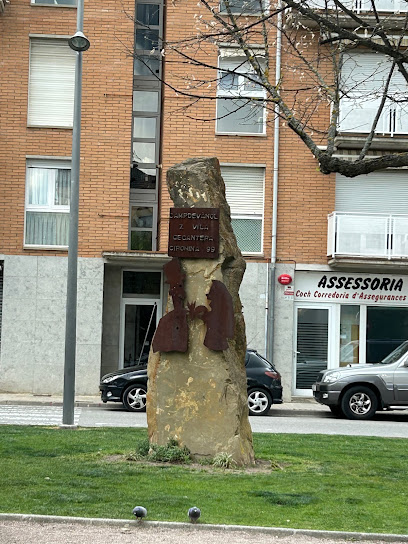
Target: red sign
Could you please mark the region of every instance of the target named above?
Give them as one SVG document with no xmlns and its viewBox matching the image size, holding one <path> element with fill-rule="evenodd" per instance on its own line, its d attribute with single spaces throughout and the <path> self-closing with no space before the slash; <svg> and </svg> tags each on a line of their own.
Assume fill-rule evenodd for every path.
<svg viewBox="0 0 408 544">
<path fill-rule="evenodd" d="M 169 234 L 168 255 L 181 258 L 204 258 L 213 259 L 218 258 L 219 252 L 219 208 L 170 208 Z"/>
<path fill-rule="evenodd" d="M 283 274 L 278 277 L 278 282 L 283 285 L 289 285 L 292 281 L 292 277 L 288 274 Z"/>
</svg>

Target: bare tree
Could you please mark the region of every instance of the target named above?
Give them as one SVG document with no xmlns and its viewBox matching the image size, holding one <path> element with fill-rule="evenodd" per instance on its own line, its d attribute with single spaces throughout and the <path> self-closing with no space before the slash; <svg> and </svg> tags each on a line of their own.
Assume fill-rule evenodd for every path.
<svg viewBox="0 0 408 544">
<path fill-rule="evenodd" d="M 320 171 L 325 174 L 336 172 L 351 177 L 389 167 L 408 166 L 408 152 L 393 152 L 384 142 L 408 133 L 408 55 L 405 35 L 408 23 L 408 0 L 401 0 L 403 10 L 395 14 L 393 0 L 281 0 L 276 4 L 260 0 L 199 0 L 191 34 L 175 42 L 162 40 L 161 51 L 166 61 L 164 84 L 172 88 L 180 97 L 180 106 L 191 119 L 216 120 L 221 132 L 233 126 L 239 132 L 260 132 L 278 116 L 304 143 L 319 163 Z M 216 101 L 216 116 L 201 117 L 195 113 L 197 104 L 203 100 Z M 338 152 L 339 142 L 346 146 L 351 135 L 356 152 L 352 159 L 342 157 Z M 172 9 L 183 9 L 183 0 L 176 1 Z M 180 76 L 180 64 L 184 70 Z"/>
</svg>

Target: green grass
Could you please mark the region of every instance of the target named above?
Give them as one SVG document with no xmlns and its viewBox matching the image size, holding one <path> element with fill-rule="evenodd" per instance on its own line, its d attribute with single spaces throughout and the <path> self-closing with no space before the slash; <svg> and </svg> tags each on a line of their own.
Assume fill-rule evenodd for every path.
<svg viewBox="0 0 408 544">
<path fill-rule="evenodd" d="M 260 434 L 253 436 L 257 459 L 271 460 L 271 469 L 265 473 L 174 465 L 154 466 L 125 460 L 124 455 L 135 450 L 136 444 L 146 438 L 145 429 L 81 429 L 73 431 L 49 428 L 1 426 L 0 461 L 2 483 L 0 490 L 0 512 L 132 519 L 133 506 L 142 505 L 148 508 L 148 520 L 187 521 L 187 509 L 195 504 L 202 509 L 201 523 L 258 525 L 265 526 L 372 532 L 408 533 L 408 520 L 406 508 L 408 493 L 408 440 L 402 439 L 309 435 L 288 435 Z"/>
</svg>

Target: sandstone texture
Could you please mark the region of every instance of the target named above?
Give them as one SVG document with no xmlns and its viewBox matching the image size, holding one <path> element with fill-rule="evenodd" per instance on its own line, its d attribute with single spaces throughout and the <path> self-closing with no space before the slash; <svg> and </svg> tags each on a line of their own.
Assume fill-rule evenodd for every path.
<svg viewBox="0 0 408 544">
<path fill-rule="evenodd" d="M 238 247 L 231 225 L 230 210 L 225 198 L 225 187 L 221 175 L 217 158 L 200 158 L 187 160 L 172 167 L 167 174 L 168 188 L 175 207 L 198 208 L 220 208 L 220 236 L 219 257 L 215 259 L 179 259 L 184 274 L 185 307 L 194 302 L 196 307 L 205 306 L 212 310 L 207 296 L 215 279 L 225 285 L 232 297 L 234 322 L 234 337 L 228 339 L 228 348 L 223 351 L 214 351 L 204 345 L 207 329 L 205 322 L 190 313 L 188 319 L 188 348 L 186 352 L 151 352 L 148 365 L 149 387 L 147 410 L 148 431 L 151 442 L 163 445 L 173 438 L 177 439 L 181 446 L 187 446 L 195 457 L 213 457 L 220 453 L 228 453 L 238 465 L 248 465 L 254 462 L 251 430 L 248 418 L 245 366 L 244 362 L 246 346 L 245 326 L 238 292 L 245 269 L 245 262 Z M 167 312 L 174 310 L 172 300 L 169 296 Z"/>
</svg>

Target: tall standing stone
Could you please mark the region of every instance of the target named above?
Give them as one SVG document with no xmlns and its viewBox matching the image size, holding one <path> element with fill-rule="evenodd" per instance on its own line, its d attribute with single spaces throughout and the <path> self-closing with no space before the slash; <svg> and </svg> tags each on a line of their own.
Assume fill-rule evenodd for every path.
<svg viewBox="0 0 408 544">
<path fill-rule="evenodd" d="M 150 442 L 162 445 L 175 438 L 181 446 L 186 446 L 196 458 L 214 457 L 217 453 L 228 453 L 238 465 L 248 465 L 254 462 L 251 430 L 248 418 L 246 376 L 244 363 L 246 347 L 245 326 L 239 294 L 239 289 L 245 269 L 245 262 L 238 247 L 231 225 L 230 210 L 225 197 L 225 188 L 217 158 L 200 158 L 187 160 L 170 168 L 167 174 L 167 182 L 170 195 L 176 208 L 219 208 L 220 236 L 219 255 L 217 259 L 180 259 L 181 268 L 184 273 L 185 307 L 194 302 L 196 307 L 205 306 L 210 310 L 208 295 L 213 284 L 220 286 L 217 282 L 224 284 L 232 297 L 233 313 L 235 324 L 234 336 L 228 340 L 228 348 L 222 351 L 215 351 L 204 346 L 207 330 L 207 324 L 201 319 L 188 318 L 188 347 L 186 352 L 150 352 L 148 368 L 149 386 L 147 408 L 148 431 Z M 168 298 L 167 313 L 174 310 L 172 299 Z"/>
</svg>

